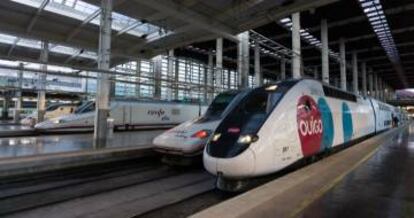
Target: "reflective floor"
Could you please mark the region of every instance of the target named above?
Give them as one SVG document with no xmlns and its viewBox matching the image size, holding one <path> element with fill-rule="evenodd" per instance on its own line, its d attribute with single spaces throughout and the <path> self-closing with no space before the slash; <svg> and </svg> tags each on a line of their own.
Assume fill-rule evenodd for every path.
<svg viewBox="0 0 414 218">
<path fill-rule="evenodd" d="M 32 130 L 34 129 L 29 126 L 20 125 L 16 124 L 0 124 L 0 132 L 8 131 L 25 130 Z"/>
<path fill-rule="evenodd" d="M 378 152 L 370 159 L 344 178 L 341 182 L 305 209 L 298 217 L 342 217 L 346 218 L 389 217 L 414 217 L 414 124 L 411 124 L 409 128 L 393 138 L 392 142 L 387 144 L 382 145 Z"/>
<path fill-rule="evenodd" d="M 86 150 L 89 149 L 94 149 L 93 135 L 89 133 L 87 134 L 75 134 L 53 135 L 48 135 L 28 137 L 14 137 L 0 138 L 0 158 L 34 155 L 62 152 Z M 104 148 L 122 147 L 142 146 L 151 144 L 153 138 L 163 132 L 165 130 L 155 130 L 151 131 L 139 131 L 117 132 L 113 133 L 113 138 L 108 140 Z"/>
</svg>

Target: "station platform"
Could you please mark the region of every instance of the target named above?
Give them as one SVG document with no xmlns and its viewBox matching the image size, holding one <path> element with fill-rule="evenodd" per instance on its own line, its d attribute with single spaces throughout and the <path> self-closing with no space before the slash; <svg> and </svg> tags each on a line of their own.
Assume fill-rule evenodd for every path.
<svg viewBox="0 0 414 218">
<path fill-rule="evenodd" d="M 356 218 L 379 217 L 414 217 L 414 123 L 384 132 L 307 166 L 276 179 L 227 201 L 201 211 L 191 217 L 196 218 L 219 217 L 297 217 L 301 218 L 320 217 L 326 218 L 335 217 L 352 217 Z"/>
<path fill-rule="evenodd" d="M 76 166 L 92 164 L 102 162 L 121 160 L 147 155 L 152 152 L 151 146 L 153 138 L 165 130 L 152 130 L 150 131 L 135 131 L 115 132 L 112 138 L 109 138 L 104 146 L 95 147 L 92 133 L 54 135 L 48 135 L 20 137 L 8 137 L 0 138 L 0 177 L 30 173 Z"/>
<path fill-rule="evenodd" d="M 305 218 L 312 217 L 350 217 L 359 218 L 374 217 L 378 218 L 383 217 L 414 217 L 414 124 L 411 124 L 408 128 L 398 134 L 391 140 L 382 145 L 378 151 L 366 162 L 350 173 L 340 182 L 322 196 L 316 200 L 302 211 L 297 217 Z"/>
<path fill-rule="evenodd" d="M 36 135 L 35 129 L 31 127 L 18 124 L 8 123 L 3 123 L 5 122 L 1 123 L 0 124 L 0 138 L 4 137 L 8 137 L 27 136 L 31 136 Z"/>
</svg>

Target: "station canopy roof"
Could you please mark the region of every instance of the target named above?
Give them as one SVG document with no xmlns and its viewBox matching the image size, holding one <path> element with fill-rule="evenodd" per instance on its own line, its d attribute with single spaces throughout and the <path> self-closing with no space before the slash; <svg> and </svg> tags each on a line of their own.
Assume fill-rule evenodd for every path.
<svg viewBox="0 0 414 218">
<path fill-rule="evenodd" d="M 224 37 L 225 64 L 235 65 L 237 50 L 235 34 L 252 29 L 258 33 L 286 47 L 291 48 L 290 21 L 289 15 L 293 12 L 301 11 L 301 19 L 302 55 L 305 68 L 320 67 L 321 60 L 320 49 L 320 24 L 322 19 L 327 19 L 329 30 L 330 68 L 331 76 L 339 73 L 338 55 L 340 37 L 346 40 L 347 64 L 351 63 L 351 53 L 356 50 L 359 61 L 365 61 L 368 67 L 380 75 L 395 88 L 412 87 L 414 78 L 412 57 L 414 53 L 413 29 L 414 25 L 414 3 L 409 0 L 382 1 L 378 0 L 317 0 L 313 1 L 303 0 L 263 0 L 247 1 L 225 0 L 184 0 L 180 1 L 164 0 L 141 1 L 137 0 L 113 0 L 112 47 L 111 66 L 133 60 L 139 57 L 147 58 L 163 53 L 172 48 L 179 48 L 176 54 L 204 59 L 206 53 L 215 51 L 215 38 Z M 49 63 L 69 66 L 96 67 L 96 54 L 99 40 L 100 0 L 0 0 L 0 59 L 31 61 L 39 61 L 41 41 L 48 40 L 50 49 Z M 268 51 L 262 58 L 263 70 L 278 72 L 278 59 Z"/>
</svg>

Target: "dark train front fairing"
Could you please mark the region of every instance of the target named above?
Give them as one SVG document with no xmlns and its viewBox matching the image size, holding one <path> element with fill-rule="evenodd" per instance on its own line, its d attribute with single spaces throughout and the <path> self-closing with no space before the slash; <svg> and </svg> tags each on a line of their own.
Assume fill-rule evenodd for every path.
<svg viewBox="0 0 414 218">
<path fill-rule="evenodd" d="M 216 130 L 212 139 L 207 146 L 206 150 L 209 155 L 213 157 L 224 158 L 230 158 L 236 156 L 246 150 L 250 144 L 258 139 L 257 134 L 260 129 L 268 117 L 287 91 L 299 81 L 295 80 L 293 81 L 287 81 L 278 83 L 274 85 L 269 85 L 258 88 L 252 90 L 241 100 L 237 106 L 233 108 L 223 120 Z"/>
</svg>

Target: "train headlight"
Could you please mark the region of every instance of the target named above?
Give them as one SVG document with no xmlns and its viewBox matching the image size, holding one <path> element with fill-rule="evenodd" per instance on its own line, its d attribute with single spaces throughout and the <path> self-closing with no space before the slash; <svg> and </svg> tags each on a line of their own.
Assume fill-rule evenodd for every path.
<svg viewBox="0 0 414 218">
<path fill-rule="evenodd" d="M 220 133 L 216 133 L 216 135 L 215 133 L 211 140 L 214 142 L 218 140 L 221 136 L 221 134 Z"/>
<path fill-rule="evenodd" d="M 55 119 L 57 120 L 53 120 L 54 125 L 55 124 L 59 124 L 64 122 L 64 121 L 60 119 Z"/>
<path fill-rule="evenodd" d="M 193 137 L 197 138 L 202 139 L 206 138 L 210 136 L 211 132 L 210 130 L 201 130 L 192 135 L 192 137 Z"/>
<path fill-rule="evenodd" d="M 242 135 L 239 137 L 237 142 L 240 144 L 249 144 L 257 141 L 258 140 L 258 136 L 256 135 L 251 135 L 247 134 L 249 135 Z"/>
</svg>

